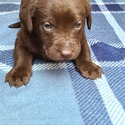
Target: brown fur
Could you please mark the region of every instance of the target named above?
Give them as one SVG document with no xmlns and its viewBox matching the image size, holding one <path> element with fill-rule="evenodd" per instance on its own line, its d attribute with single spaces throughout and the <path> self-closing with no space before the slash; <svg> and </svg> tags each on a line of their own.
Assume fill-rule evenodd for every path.
<svg viewBox="0 0 125 125">
<path fill-rule="evenodd" d="M 91 28 L 91 9 L 90 4 L 88 0 L 22 0 L 20 9 L 20 13 L 21 27 L 18 33 L 15 45 L 14 53 L 15 61 L 14 65 L 12 69 L 6 76 L 6 81 L 12 86 L 18 87 L 22 85 L 26 85 L 29 81 L 30 77 L 32 73 L 31 68 L 32 64 L 32 60 L 34 56 L 38 56 L 46 60 L 62 61 L 67 60 L 74 60 L 76 67 L 83 77 L 93 79 L 100 78 L 102 73 L 102 69 L 91 61 L 90 52 L 87 42 L 84 30 L 85 24 L 85 20 L 87 20 L 87 24 L 89 29 Z"/>
</svg>

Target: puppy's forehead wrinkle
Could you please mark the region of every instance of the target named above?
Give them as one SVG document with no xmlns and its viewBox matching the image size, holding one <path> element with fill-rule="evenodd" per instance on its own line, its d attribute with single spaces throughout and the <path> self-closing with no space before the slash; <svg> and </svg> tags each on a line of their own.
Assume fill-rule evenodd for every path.
<svg viewBox="0 0 125 125">
<path fill-rule="evenodd" d="M 75 16 L 75 17 L 79 15 L 81 14 L 79 13 L 84 13 L 84 11 L 81 6 L 81 9 L 78 9 L 80 8 L 75 5 L 71 4 L 62 4 L 58 5 L 54 4 L 51 8 L 50 12 L 51 10 L 51 13 L 53 13 L 57 15 L 62 15 L 62 13 L 64 17 L 64 15 L 67 16 Z"/>
<path fill-rule="evenodd" d="M 74 17 L 81 15 L 79 14 L 83 15 L 84 12 L 85 14 L 85 10 L 84 3 L 82 1 L 84 0 L 36 0 L 39 1 L 35 3 L 37 4 L 35 5 L 39 15 L 41 14 L 41 16 L 47 17 L 47 16 L 49 17 L 57 15 L 60 17 L 62 16 L 62 14 L 68 17 L 68 16 L 72 15 L 76 16 Z M 80 8 L 82 9 L 79 9 Z"/>
</svg>

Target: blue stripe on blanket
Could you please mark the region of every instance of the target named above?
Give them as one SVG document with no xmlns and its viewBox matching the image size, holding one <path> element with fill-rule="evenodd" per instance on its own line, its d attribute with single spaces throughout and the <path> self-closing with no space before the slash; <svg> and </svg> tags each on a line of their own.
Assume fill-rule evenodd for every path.
<svg viewBox="0 0 125 125">
<path fill-rule="evenodd" d="M 91 47 L 93 50 L 95 54 L 97 59 L 99 60 L 97 61 L 120 61 L 125 59 L 125 48 L 117 48 L 110 45 L 108 45 L 104 43 L 100 42 L 102 43 L 97 43 L 91 46 Z M 102 56 L 103 54 L 103 58 Z"/>
<path fill-rule="evenodd" d="M 4 45 L 14 45 L 17 33 L 19 30 L 20 29 L 16 29 L 8 28 L 9 25 L 15 22 L 19 21 L 19 14 L 17 13 L 14 13 L 10 14 L 0 15 L 0 19 L 1 17 L 0 22 L 0 27 L 2 27 L 0 31 L 0 34 L 2 34 L 0 37 L 3 46 Z"/>
<path fill-rule="evenodd" d="M 1 3 L 3 4 L 0 4 L 0 12 L 6 12 L 10 11 L 19 10 L 20 6 L 16 4 L 8 4 L 10 3 L 5 4 Z M 106 8 L 107 7 L 109 11 L 123 11 L 123 9 L 125 6 L 125 5 L 121 5 L 121 6 L 118 4 L 110 4 L 110 1 L 109 4 L 106 4 Z M 92 11 L 101 11 L 97 4 L 92 4 Z M 103 7 L 105 5 L 101 5 L 103 9 Z"/>
<path fill-rule="evenodd" d="M 105 16 L 100 13 L 96 14 L 93 14 L 93 23 L 92 27 L 90 31 L 86 30 L 87 35 L 88 39 L 92 40 L 93 38 L 95 39 L 93 43 L 91 43 L 91 42 L 90 40 L 90 44 L 98 43 L 98 42 L 102 42 L 106 44 L 111 45 L 117 46 L 118 43 L 119 45 L 119 47 L 124 47 L 122 42 L 121 42 L 117 36 L 116 32 L 115 32 L 111 26 L 107 21 L 105 17 Z M 119 18 L 123 19 L 122 18 L 122 17 L 119 16 Z M 103 19 L 103 23 L 102 21 Z"/>
<path fill-rule="evenodd" d="M 106 109 L 104 104 L 98 91 L 96 86 L 95 85 L 94 81 L 85 79 L 77 72 L 76 71 L 73 65 L 69 63 L 68 66 L 69 71 L 71 76 L 71 78 L 73 82 L 73 86 L 76 94 L 76 98 L 77 98 L 81 113 L 82 116 L 84 120 L 85 124 L 86 125 L 112 125 L 112 124 L 108 115 L 108 114 L 105 109 Z"/>
<path fill-rule="evenodd" d="M 107 7 L 109 11 L 123 11 L 123 9 L 117 4 L 111 4 L 113 5 L 109 4 L 106 4 L 106 8 Z"/>
<path fill-rule="evenodd" d="M 125 77 L 125 67 L 121 66 L 122 67 L 104 67 L 105 71 L 105 74 L 108 82 L 110 86 L 113 91 L 113 92 L 118 100 L 120 101 L 125 111 L 125 81 L 124 83 Z"/>
<path fill-rule="evenodd" d="M 7 50 L 3 51 L 0 51 L 0 62 L 10 66 L 13 66 L 14 62 L 13 54 L 13 50 Z M 2 58 L 5 57 L 7 58 Z"/>
<path fill-rule="evenodd" d="M 0 12 L 6 12 L 15 10 L 19 10 L 19 5 L 13 4 L 0 4 Z"/>
<path fill-rule="evenodd" d="M 115 16 L 115 19 L 121 28 L 125 31 L 125 19 L 124 21 L 125 17 L 125 13 L 121 14 L 120 15 L 116 13 L 117 14 L 112 14 L 114 18 Z M 125 10 L 125 9 L 124 8 L 124 10 Z M 121 17 L 122 17 L 122 18 L 121 19 Z"/>
<path fill-rule="evenodd" d="M 125 7 L 125 5 L 121 5 L 121 6 L 118 4 L 106 4 L 107 9 L 110 11 L 123 11 L 123 7 Z M 98 5 L 94 4 L 92 4 L 92 11 L 101 11 Z M 104 5 L 100 5 L 101 7 L 102 9 Z M 103 11 L 106 11 L 104 8 Z"/>
<path fill-rule="evenodd" d="M 92 6 L 92 11 L 101 11 L 99 7 L 97 6 L 99 5 L 92 5 L 91 8 Z"/>
</svg>

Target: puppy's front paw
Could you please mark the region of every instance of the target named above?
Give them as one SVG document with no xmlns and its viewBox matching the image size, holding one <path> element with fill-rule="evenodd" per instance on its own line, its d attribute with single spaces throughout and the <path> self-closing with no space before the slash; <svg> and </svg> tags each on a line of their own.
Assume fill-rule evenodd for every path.
<svg viewBox="0 0 125 125">
<path fill-rule="evenodd" d="M 17 67 L 19 68 L 14 67 L 11 71 L 7 73 L 5 81 L 9 83 L 10 86 L 15 86 L 17 88 L 21 86 L 22 85 L 27 85 L 27 84 L 29 81 L 31 75 L 31 71 L 24 67 Z"/>
<path fill-rule="evenodd" d="M 90 61 L 87 61 L 82 64 L 81 63 L 78 65 L 76 65 L 77 70 L 80 72 L 83 77 L 88 78 L 94 80 L 98 78 L 101 78 L 103 72 L 100 66 L 97 65 Z"/>
</svg>

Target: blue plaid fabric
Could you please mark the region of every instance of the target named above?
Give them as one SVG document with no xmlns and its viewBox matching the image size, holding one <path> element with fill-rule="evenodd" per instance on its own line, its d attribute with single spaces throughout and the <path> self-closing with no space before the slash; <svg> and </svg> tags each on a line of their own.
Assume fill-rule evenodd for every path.
<svg viewBox="0 0 125 125">
<path fill-rule="evenodd" d="M 41 60 L 34 60 L 32 68 L 33 70 L 33 75 L 27 87 L 23 86 L 17 89 L 13 87 L 11 88 L 4 82 L 6 73 L 12 68 L 14 60 L 13 57 L 13 51 L 16 35 L 19 29 L 9 29 L 8 25 L 19 20 L 18 16 L 20 0 L 0 0 L 0 66 L 0 125 L 125 125 L 125 0 L 91 0 L 93 21 L 92 29 L 89 32 L 86 27 L 86 33 L 89 44 L 91 50 L 91 54 L 93 61 L 101 66 L 104 72 L 102 78 L 94 81 L 88 79 L 84 79 L 78 72 L 76 72 L 74 64 L 70 61 L 61 63 L 45 62 Z"/>
</svg>

